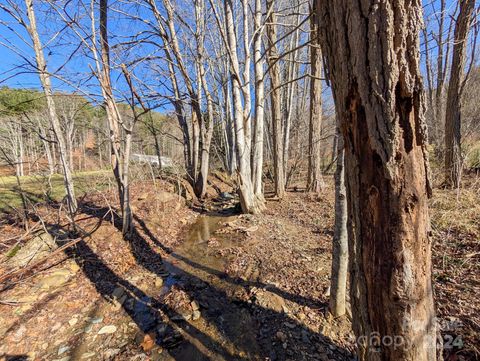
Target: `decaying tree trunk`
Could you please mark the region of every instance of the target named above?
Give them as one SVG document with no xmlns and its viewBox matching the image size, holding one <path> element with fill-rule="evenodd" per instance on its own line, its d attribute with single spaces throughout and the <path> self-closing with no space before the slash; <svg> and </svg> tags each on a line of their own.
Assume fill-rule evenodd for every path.
<svg viewBox="0 0 480 361">
<path fill-rule="evenodd" d="M 470 27 L 472 15 L 475 5 L 475 0 L 465 0 L 460 2 L 460 12 L 457 19 L 455 28 L 453 52 L 451 71 L 448 89 L 447 100 L 445 123 L 445 181 L 447 185 L 457 188 L 460 184 L 462 167 L 461 142 L 461 118 L 462 106 L 461 101 L 464 79 L 464 68 L 466 59 L 467 39 Z"/>
<path fill-rule="evenodd" d="M 342 137 L 337 127 L 337 152 L 335 178 L 335 224 L 333 241 L 332 258 L 331 284 L 330 293 L 329 309 L 334 317 L 339 317 L 345 314 L 346 308 L 346 288 L 347 280 L 348 258 L 347 210 L 347 199 L 344 175 L 344 143 Z"/>
<path fill-rule="evenodd" d="M 66 194 L 67 206 L 70 214 L 73 215 L 77 209 L 77 201 L 76 201 L 72 174 L 67 152 L 67 147 L 58 116 L 52 90 L 50 75 L 47 70 L 42 44 L 37 30 L 35 12 L 33 6 L 33 0 L 25 0 L 29 22 L 27 30 L 32 40 L 40 80 L 45 96 L 49 118 L 58 147 L 58 151 L 63 172 L 64 183 Z"/>
<path fill-rule="evenodd" d="M 331 82 L 338 118 L 345 144 L 345 177 L 347 190 L 350 286 L 354 330 L 358 341 L 358 356 L 360 360 L 434 361 L 436 353 L 436 331 L 431 274 L 431 242 L 429 238 L 429 222 L 427 200 L 431 192 L 428 177 L 428 163 L 426 147 L 425 108 L 425 97 L 419 65 L 419 34 L 422 24 L 422 3 L 418 0 L 389 0 L 378 2 L 324 0 L 318 2 L 319 29 L 322 49 Z"/>
<path fill-rule="evenodd" d="M 284 144 L 281 105 L 281 101 L 280 84 L 281 86 L 279 56 L 276 45 L 277 39 L 277 21 L 275 11 L 273 8 L 274 4 L 274 0 L 266 0 L 268 16 L 266 22 L 266 29 L 268 41 L 267 44 L 267 59 L 271 86 L 270 95 L 272 119 L 272 136 L 273 150 L 272 154 L 273 158 L 275 193 L 278 198 L 283 198 L 285 190 L 284 152 Z"/>
<path fill-rule="evenodd" d="M 323 181 L 321 171 L 321 149 L 322 113 L 322 85 L 320 80 L 322 73 L 322 63 L 320 46 L 318 40 L 318 20 L 316 14 L 315 0 L 312 9 L 310 33 L 311 40 L 310 47 L 311 70 L 310 87 L 310 108 L 309 127 L 308 162 L 307 191 L 319 193 L 323 186 Z"/>
</svg>

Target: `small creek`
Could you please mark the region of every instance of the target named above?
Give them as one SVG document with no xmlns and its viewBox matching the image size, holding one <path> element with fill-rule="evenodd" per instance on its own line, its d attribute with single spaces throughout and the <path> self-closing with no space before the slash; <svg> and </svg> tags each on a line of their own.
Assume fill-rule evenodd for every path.
<svg viewBox="0 0 480 361">
<path fill-rule="evenodd" d="M 197 320 L 181 321 L 188 322 L 189 326 L 183 326 L 183 335 L 188 334 L 187 342 L 183 342 L 175 349 L 169 350 L 170 355 L 176 360 L 253 360 L 258 359 L 259 352 L 256 338 L 257 325 L 245 303 L 237 302 L 234 295 L 246 291 L 239 284 L 226 275 L 225 268 L 230 256 L 229 250 L 241 243 L 241 236 L 235 232 L 221 232 L 222 229 L 228 227 L 228 223 L 235 220 L 235 216 L 207 215 L 201 215 L 189 230 L 184 242 L 177 247 L 165 260 L 165 267 L 171 275 L 166 279 L 163 292 L 168 292 L 169 288 L 176 284 L 185 289 L 189 296 L 200 304 L 201 317 Z"/>
</svg>

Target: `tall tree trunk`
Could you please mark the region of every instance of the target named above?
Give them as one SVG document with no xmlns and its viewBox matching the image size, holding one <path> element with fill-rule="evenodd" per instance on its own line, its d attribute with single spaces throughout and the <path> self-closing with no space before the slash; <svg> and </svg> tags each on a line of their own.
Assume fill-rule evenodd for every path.
<svg viewBox="0 0 480 361">
<path fill-rule="evenodd" d="M 227 40 L 230 51 L 230 77 L 232 86 L 233 104 L 233 117 L 235 129 L 236 153 L 238 166 L 239 186 L 239 194 L 242 211 L 246 213 L 260 213 L 262 204 L 255 196 L 251 177 L 250 154 L 246 150 L 251 148 L 245 144 L 249 136 L 244 133 L 251 127 L 246 127 L 244 123 L 244 116 L 241 92 L 241 86 L 239 78 L 239 63 L 237 53 L 237 44 L 233 14 L 233 7 L 232 0 L 225 0 L 225 10 L 226 32 Z"/>
<path fill-rule="evenodd" d="M 206 72 L 204 62 L 204 53 L 205 49 L 204 39 L 206 31 L 205 24 L 205 5 L 204 1 L 197 1 L 195 4 L 195 16 L 197 29 L 196 34 L 197 63 L 199 83 L 198 92 L 200 95 L 202 88 L 205 95 L 207 103 L 207 112 L 206 116 L 202 114 L 200 121 L 200 132 L 201 144 L 200 165 L 199 174 L 195 186 L 197 197 L 202 198 L 206 195 L 209 169 L 211 142 L 213 137 L 214 107 L 212 96 L 208 85 Z"/>
<path fill-rule="evenodd" d="M 18 141 L 18 156 L 17 160 L 18 168 L 18 172 L 17 172 L 19 176 L 24 176 L 24 158 L 25 160 L 24 153 L 24 143 L 23 128 L 21 125 L 18 129 L 18 135 L 17 133 Z"/>
<path fill-rule="evenodd" d="M 285 173 L 284 169 L 285 165 L 283 156 L 284 148 L 281 104 L 280 81 L 281 83 L 279 57 L 276 44 L 277 40 L 276 17 L 273 0 L 266 0 L 268 17 L 266 27 L 268 42 L 267 55 L 271 86 L 270 95 L 272 119 L 272 135 L 274 178 L 276 196 L 281 199 L 284 195 L 285 191 Z"/>
<path fill-rule="evenodd" d="M 308 154 L 308 164 L 307 191 L 319 193 L 323 186 L 323 181 L 321 171 L 321 142 L 322 120 L 322 85 L 320 80 L 322 73 L 322 65 L 321 52 L 318 37 L 318 19 L 316 15 L 316 6 L 314 0 L 312 9 L 310 35 L 311 39 L 310 48 L 311 67 L 310 90 L 310 106 L 309 129 Z"/>
<path fill-rule="evenodd" d="M 448 89 L 445 125 L 445 178 L 446 184 L 457 188 L 460 184 L 462 168 L 461 141 L 461 117 L 462 107 L 461 100 L 464 76 L 464 68 L 466 59 L 467 39 L 470 27 L 473 12 L 475 5 L 475 0 L 465 0 L 460 2 L 460 12 L 457 19 L 455 28 L 453 53 L 451 71 Z"/>
<path fill-rule="evenodd" d="M 49 142 L 47 140 L 47 135 L 39 119 L 38 118 L 39 132 L 40 130 L 42 144 L 44 148 L 47 159 L 49 172 L 49 175 L 53 175 L 55 171 L 55 166 L 50 146 Z"/>
<path fill-rule="evenodd" d="M 75 196 L 71 166 L 68 159 L 67 150 L 65 139 L 58 116 L 51 86 L 50 74 L 48 72 L 43 52 L 43 48 L 37 31 L 35 14 L 33 6 L 33 0 L 25 0 L 27 11 L 27 15 L 30 23 L 27 29 L 32 40 L 33 44 L 38 71 L 40 79 L 45 96 L 50 121 L 58 147 L 60 160 L 62 166 L 64 183 L 66 194 L 67 206 L 70 214 L 73 215 L 77 209 L 77 202 Z"/>
<path fill-rule="evenodd" d="M 440 124 L 441 124 L 443 118 L 444 110 L 443 104 L 444 92 L 444 85 L 445 81 L 446 73 L 443 66 L 444 62 L 444 31 L 445 17 L 447 16 L 447 12 L 445 9 L 446 4 L 446 0 L 440 0 L 440 8 L 438 24 L 439 27 L 437 36 L 435 36 L 438 51 L 437 58 L 437 86 L 435 92 L 435 112 L 434 110 L 435 122 L 438 124 L 434 124 L 435 134 L 435 141 L 437 145 L 441 144 L 439 139 L 437 130 L 441 128 Z M 428 43 L 427 38 L 425 41 Z"/>
<path fill-rule="evenodd" d="M 162 164 L 161 155 L 162 154 L 160 144 L 158 137 L 159 137 L 157 133 L 156 129 L 153 128 L 152 131 L 152 135 L 154 139 L 154 141 L 155 149 L 158 160 L 158 168 L 161 172 L 162 168 Z"/>
<path fill-rule="evenodd" d="M 430 228 L 427 201 L 431 191 L 428 178 L 427 142 L 424 117 L 425 97 L 419 64 L 419 34 L 422 24 L 422 6 L 419 0 L 390 0 L 378 2 L 324 0 L 318 2 L 321 44 L 330 78 L 339 122 L 345 143 L 345 175 L 349 215 L 348 228 L 349 247 L 350 291 L 354 329 L 358 342 L 357 352 L 360 360 L 434 361 L 436 353 L 436 331 L 431 274 L 431 243 L 428 233 Z"/>
<path fill-rule="evenodd" d="M 234 122 L 231 109 L 231 96 L 230 89 L 228 81 L 226 81 L 224 87 L 224 92 L 223 92 L 226 122 L 225 127 L 227 141 L 228 153 L 228 170 L 231 176 L 237 169 L 236 146 Z"/>
<path fill-rule="evenodd" d="M 347 211 L 347 199 L 344 175 L 344 146 L 343 139 L 337 127 L 338 144 L 337 142 L 338 151 L 336 163 L 335 180 L 335 224 L 333 241 L 332 258 L 331 285 L 329 308 L 334 317 L 338 317 L 345 314 L 346 306 L 346 287 L 347 279 L 348 257 Z"/>
<path fill-rule="evenodd" d="M 175 27 L 174 18 L 175 10 L 170 0 L 163 0 L 167 16 L 166 23 L 169 33 L 169 37 L 163 25 L 162 17 L 157 10 L 153 0 L 148 1 L 158 20 L 159 29 L 164 40 L 166 48 L 173 53 L 176 61 L 176 66 L 180 71 L 190 99 L 192 123 L 192 163 L 193 175 L 192 184 L 198 197 L 203 196 L 198 192 L 205 188 L 196 186 L 200 175 L 198 172 L 201 165 L 199 163 L 200 157 L 204 157 L 204 161 L 208 161 L 208 157 L 200 147 L 202 133 L 200 128 L 204 122 L 201 108 L 199 91 L 195 91 L 194 86 L 183 59 Z M 208 170 L 208 165 L 203 165 L 203 171 Z"/>
<path fill-rule="evenodd" d="M 111 162 L 115 179 L 117 183 L 119 197 L 119 201 L 122 213 L 122 234 L 127 237 L 130 235 L 133 229 L 133 216 L 130 208 L 129 201 L 128 169 L 130 142 L 128 138 L 132 136 L 127 132 L 126 137 L 125 152 L 122 148 L 122 140 L 121 127 L 123 123 L 114 98 L 111 82 L 110 73 L 110 52 L 108 38 L 108 0 L 100 0 L 100 34 L 101 56 L 101 67 L 100 84 L 105 104 L 110 135 L 111 155 Z"/>
<path fill-rule="evenodd" d="M 262 174 L 263 176 L 263 157 L 264 123 L 264 107 L 265 103 L 264 86 L 264 59 L 261 52 L 262 48 L 262 33 L 261 29 L 262 23 L 262 0 L 255 0 L 254 31 L 254 65 L 255 87 L 255 112 L 252 157 L 252 177 L 254 189 L 254 194 L 258 197 L 263 197 Z"/>
</svg>

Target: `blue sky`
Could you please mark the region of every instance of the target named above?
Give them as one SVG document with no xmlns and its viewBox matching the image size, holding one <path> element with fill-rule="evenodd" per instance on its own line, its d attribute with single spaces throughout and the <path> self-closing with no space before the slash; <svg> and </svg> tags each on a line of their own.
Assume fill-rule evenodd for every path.
<svg viewBox="0 0 480 361">
<path fill-rule="evenodd" d="M 85 93 L 90 94 L 93 99 L 98 98 L 100 94 L 97 80 L 92 76 L 92 71 L 95 67 L 90 51 L 81 46 L 81 40 L 69 29 L 65 30 L 65 24 L 53 10 L 46 4 L 36 1 L 34 3 L 36 11 L 38 31 L 43 45 L 48 68 L 50 72 L 56 74 L 59 78 L 52 77 L 53 89 L 57 91 L 78 92 L 79 88 Z M 35 63 L 33 50 L 26 30 L 4 11 L 0 10 L 0 86 L 7 86 L 21 88 L 40 88 L 38 75 L 28 63 Z M 115 13 L 111 10 L 109 14 L 109 34 L 119 34 L 114 38 L 110 37 L 110 44 L 113 48 L 118 42 L 128 40 L 129 36 L 134 34 L 141 29 L 131 29 L 133 21 L 123 21 L 121 14 Z M 112 74 L 112 82 L 115 88 L 126 90 L 126 84 L 122 75 L 113 69 Z M 79 2 L 73 1 L 69 9 L 70 14 L 74 13 Z M 128 63 L 129 53 L 121 52 L 122 60 Z M 80 21 L 88 30 L 90 25 L 89 18 Z M 141 52 L 147 52 L 153 50 L 147 45 L 142 45 Z M 17 1 L 22 11 L 24 11 L 25 6 L 23 1 Z M 116 51 L 112 50 L 112 62 L 116 61 Z M 139 50 L 134 56 L 141 56 Z M 69 79 L 64 82 L 58 78 Z M 59 33 L 53 39 L 51 35 Z M 111 2 L 114 6 L 116 2 Z M 137 72 L 142 70 L 137 68 Z"/>
<path fill-rule="evenodd" d="M 12 87 L 27 88 L 39 88 L 38 75 L 32 71 L 31 67 L 26 66 L 26 61 L 7 46 L 13 47 L 34 63 L 33 52 L 29 45 L 20 40 L 22 36 L 30 43 L 25 30 L 19 25 L 7 14 L 0 9 L 0 41 L 8 46 L 0 45 L 0 86 L 7 85 Z M 35 1 L 35 5 L 38 7 L 37 16 L 38 29 L 45 47 L 45 54 L 50 72 L 52 72 L 59 68 L 79 45 L 79 40 L 69 32 L 62 32 L 52 41 L 48 43 L 52 35 L 61 30 L 64 24 L 50 8 L 41 1 Z M 95 79 L 91 79 L 91 71 L 89 67 L 93 62 L 87 58 L 83 49 L 79 49 L 57 74 L 61 76 L 68 73 L 68 79 L 74 84 L 80 85 L 83 90 L 93 95 L 98 94 L 98 87 Z M 121 14 L 110 11 L 109 30 L 111 34 L 118 34 L 116 38 L 111 40 L 111 45 L 129 39 L 127 38 L 141 30 L 138 25 L 132 25 L 132 21 L 126 21 Z M 436 31 L 435 21 L 435 12 L 439 7 L 439 0 L 433 0 L 433 8 L 431 0 L 426 0 L 424 4 L 425 17 L 434 20 L 429 23 L 431 30 Z M 53 79 L 54 88 L 58 91 L 74 91 L 77 86 L 71 86 L 57 79 Z M 117 73 L 113 72 L 112 79 L 118 89 L 125 89 L 123 78 Z M 141 51 L 145 54 L 153 52 L 153 47 L 144 44 L 141 48 L 135 48 L 135 56 L 139 56 Z M 447 8 L 454 9 L 456 5 L 456 0 L 447 0 Z M 144 81 L 151 80 L 152 87 L 155 82 L 158 91 L 162 91 L 162 86 L 158 86 L 158 79 L 150 79 Z M 15 2 L 23 9 L 25 3 L 19 0 Z M 128 60 L 129 52 L 124 52 L 120 55 Z M 142 76 L 142 69 L 136 69 L 137 76 Z M 142 15 L 142 10 L 136 7 L 135 12 Z M 432 56 L 436 55 L 436 49 L 432 47 Z M 111 2 L 112 8 L 116 7 L 116 2 Z M 80 2 L 74 1 L 72 6 L 76 6 Z M 116 58 L 112 54 L 112 59 Z"/>
</svg>

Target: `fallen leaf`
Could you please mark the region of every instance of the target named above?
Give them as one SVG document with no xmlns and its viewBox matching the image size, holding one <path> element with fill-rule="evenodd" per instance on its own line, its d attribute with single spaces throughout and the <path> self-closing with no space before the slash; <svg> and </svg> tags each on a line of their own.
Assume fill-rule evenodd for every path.
<svg viewBox="0 0 480 361">
<path fill-rule="evenodd" d="M 146 352 L 150 351 L 154 346 L 155 344 L 155 338 L 153 334 L 146 334 L 144 337 L 143 342 L 140 344 L 143 350 Z"/>
</svg>

